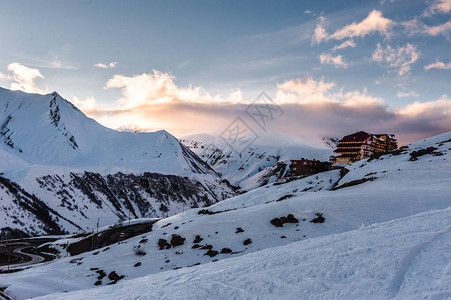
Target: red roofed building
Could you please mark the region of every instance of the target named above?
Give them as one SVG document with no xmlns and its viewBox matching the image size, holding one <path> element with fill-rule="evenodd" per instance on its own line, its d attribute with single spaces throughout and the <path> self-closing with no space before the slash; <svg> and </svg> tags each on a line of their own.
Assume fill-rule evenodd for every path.
<svg viewBox="0 0 451 300">
<path fill-rule="evenodd" d="M 291 163 L 289 167 L 289 172 L 290 176 L 305 176 L 314 174 L 330 170 L 330 167 L 331 163 L 327 162 L 322 162 L 318 160 L 310 160 L 302 158 L 299 160 L 292 160 L 290 161 Z"/>
<path fill-rule="evenodd" d="M 333 158 L 333 164 L 344 163 L 351 163 L 369 157 L 373 154 L 379 152 L 385 152 L 397 149 L 397 140 L 393 134 L 372 134 L 362 131 L 361 131 L 344 137 L 340 140 L 336 150 L 334 152 L 340 154 Z"/>
</svg>

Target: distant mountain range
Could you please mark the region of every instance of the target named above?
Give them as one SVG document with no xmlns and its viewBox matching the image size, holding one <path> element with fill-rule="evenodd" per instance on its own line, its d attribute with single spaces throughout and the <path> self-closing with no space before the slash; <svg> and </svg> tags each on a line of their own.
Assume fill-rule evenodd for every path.
<svg viewBox="0 0 451 300">
<path fill-rule="evenodd" d="M 233 185 L 239 187 L 243 191 L 247 191 L 274 182 L 280 177 L 287 173 L 290 159 L 299 159 L 303 158 L 312 159 L 318 159 L 327 162 L 333 153 L 328 144 L 323 147 L 313 146 L 305 144 L 293 145 L 293 142 L 288 145 L 275 145 L 271 146 L 254 144 L 249 147 L 240 153 L 232 150 L 226 144 L 207 135 L 192 135 L 179 140 L 187 147 L 198 155 L 212 168 Z"/>
</svg>

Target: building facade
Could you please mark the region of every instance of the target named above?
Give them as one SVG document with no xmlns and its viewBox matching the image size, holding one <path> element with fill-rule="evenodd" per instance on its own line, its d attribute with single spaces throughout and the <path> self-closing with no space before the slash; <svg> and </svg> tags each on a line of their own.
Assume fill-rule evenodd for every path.
<svg viewBox="0 0 451 300">
<path fill-rule="evenodd" d="M 334 164 L 344 163 L 348 164 L 369 157 L 375 153 L 382 152 L 386 152 L 397 149 L 397 141 L 394 134 L 373 134 L 362 131 L 342 137 L 335 151 L 334 152 L 338 154 L 332 158 Z"/>
<path fill-rule="evenodd" d="M 297 160 L 290 160 L 291 163 L 289 167 L 289 172 L 290 176 L 302 176 L 314 174 L 330 170 L 331 163 L 327 162 L 322 162 L 318 160 L 310 160 L 302 158 L 303 159 Z"/>
</svg>

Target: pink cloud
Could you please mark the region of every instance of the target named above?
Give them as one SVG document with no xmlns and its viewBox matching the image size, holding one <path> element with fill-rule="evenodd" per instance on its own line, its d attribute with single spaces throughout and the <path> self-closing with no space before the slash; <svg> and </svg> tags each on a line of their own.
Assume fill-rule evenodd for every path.
<svg viewBox="0 0 451 300">
<path fill-rule="evenodd" d="M 47 90 L 44 90 L 37 87 L 36 83 L 36 79 L 44 79 L 44 77 L 38 69 L 30 68 L 25 66 L 18 63 L 12 63 L 8 65 L 8 71 L 11 71 L 13 73 L 11 79 L 15 82 L 11 83 L 11 90 L 21 90 L 25 92 L 32 93 L 38 93 L 43 94 L 47 93 Z"/>
<path fill-rule="evenodd" d="M 432 2 L 431 2 L 428 8 L 425 12 L 424 15 L 426 16 L 430 16 L 436 14 L 442 13 L 443 14 L 449 13 L 451 10 L 451 0 L 436 0 Z"/>
<path fill-rule="evenodd" d="M 131 84 L 123 78 L 113 77 L 120 81 L 110 82 L 110 86 L 121 87 L 125 99 L 137 99 L 131 106 L 129 102 L 116 102 L 116 107 L 108 111 L 97 108 L 85 112 L 105 125 L 112 127 L 155 130 L 164 128 L 177 136 L 201 133 L 219 135 L 237 116 L 241 117 L 262 136 L 278 134 L 299 137 L 317 143 L 321 137 L 338 137 L 357 130 L 365 130 L 371 132 L 386 132 L 395 133 L 402 144 L 451 130 L 451 116 L 449 112 L 451 101 L 445 96 L 435 101 L 425 102 L 416 102 L 402 108 L 390 108 L 383 99 L 369 95 L 366 90 L 345 92 L 333 82 L 308 78 L 288 80 L 277 85 L 277 91 L 273 99 L 284 113 L 269 121 L 265 133 L 252 120 L 246 117 L 245 110 L 248 104 L 243 101 L 234 102 L 225 100 L 216 101 L 214 96 L 208 99 L 178 98 L 178 90 L 191 89 L 196 93 L 203 88 L 179 88 L 171 79 L 161 86 L 161 82 L 146 88 L 144 93 L 132 84 L 133 89 L 124 88 L 124 82 Z M 167 99 L 166 101 L 149 101 L 145 94 Z M 157 81 L 173 77 L 163 73 L 153 79 Z"/>
<path fill-rule="evenodd" d="M 377 44 L 377 47 L 372 56 L 372 60 L 377 62 L 386 67 L 390 70 L 396 71 L 400 76 L 405 75 L 411 71 L 411 65 L 417 61 L 420 55 L 420 52 L 416 50 L 415 46 L 409 43 L 404 46 L 399 46 L 396 48 L 392 48 L 389 44 L 384 48 L 379 44 Z"/>
<path fill-rule="evenodd" d="M 340 68 L 345 68 L 345 70 L 348 66 L 348 65 L 343 59 L 342 55 L 338 55 L 334 56 L 332 54 L 328 53 L 322 53 L 319 58 L 320 58 L 321 65 L 322 64 L 333 64 L 335 67 Z"/>
<path fill-rule="evenodd" d="M 442 69 L 447 70 L 451 69 L 451 62 L 447 63 L 446 63 L 439 61 L 435 61 L 437 62 L 424 66 L 425 71 L 426 70 L 429 70 L 434 68 L 437 69 Z"/>
<path fill-rule="evenodd" d="M 383 17 L 382 13 L 377 10 L 372 10 L 369 14 L 365 19 L 358 23 L 354 22 L 338 30 L 328 38 L 333 39 L 341 40 L 347 38 L 359 37 L 363 37 L 369 34 L 378 32 L 388 36 L 392 27 L 394 26 L 395 22 L 387 18 Z"/>
</svg>

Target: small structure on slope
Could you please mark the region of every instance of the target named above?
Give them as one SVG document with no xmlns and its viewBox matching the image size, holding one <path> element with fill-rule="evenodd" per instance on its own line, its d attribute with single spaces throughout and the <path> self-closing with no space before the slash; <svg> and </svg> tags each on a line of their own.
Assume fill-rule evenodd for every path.
<svg viewBox="0 0 451 300">
<path fill-rule="evenodd" d="M 314 159 L 312 160 L 302 158 L 299 160 L 290 160 L 291 163 L 289 167 L 289 175 L 292 176 L 306 176 L 322 172 L 327 171 L 331 169 L 331 163 L 327 162 L 323 162 Z"/>
</svg>

